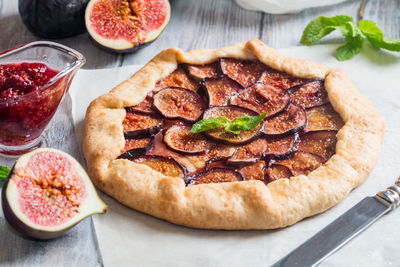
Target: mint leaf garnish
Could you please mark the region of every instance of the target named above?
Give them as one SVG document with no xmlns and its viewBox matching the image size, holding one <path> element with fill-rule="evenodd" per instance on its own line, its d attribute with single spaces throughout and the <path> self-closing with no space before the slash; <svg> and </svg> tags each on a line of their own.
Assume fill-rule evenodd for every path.
<svg viewBox="0 0 400 267">
<path fill-rule="evenodd" d="M 1 180 L 5 180 L 8 176 L 11 170 L 11 167 L 4 166 L 0 165 L 0 178 Z"/>
<path fill-rule="evenodd" d="M 392 38 L 386 37 L 384 35 L 380 28 L 377 26 L 375 22 L 366 20 L 361 20 L 359 23 L 359 28 L 361 32 L 373 46 L 379 49 L 381 48 L 392 51 L 400 51 L 400 40 Z"/>
<path fill-rule="evenodd" d="M 216 118 L 212 117 L 201 120 L 196 123 L 192 126 L 191 133 L 195 133 L 207 131 L 219 127 L 224 127 L 225 131 L 230 132 L 234 134 L 239 134 L 243 130 L 251 130 L 255 128 L 258 124 L 262 122 L 266 115 L 266 111 L 260 115 L 256 116 L 252 116 L 246 115 L 240 117 L 236 117 L 234 121 L 229 120 L 226 116 L 220 116 Z"/>
</svg>

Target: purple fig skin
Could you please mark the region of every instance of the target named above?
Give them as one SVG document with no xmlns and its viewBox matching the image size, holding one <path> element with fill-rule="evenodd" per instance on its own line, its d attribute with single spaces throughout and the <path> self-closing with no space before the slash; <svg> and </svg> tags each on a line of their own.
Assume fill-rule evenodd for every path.
<svg viewBox="0 0 400 267">
<path fill-rule="evenodd" d="M 75 224 L 61 231 L 52 232 L 44 231 L 37 230 L 30 227 L 24 223 L 19 219 L 16 216 L 11 209 L 10 204 L 6 196 L 7 187 L 12 176 L 14 169 L 14 165 L 8 176 L 6 181 L 2 189 L 2 207 L 4 216 L 9 226 L 19 234 L 25 237 L 36 240 L 44 240 L 53 239 L 58 237 L 62 235 L 71 228 L 75 225 Z"/>
<path fill-rule="evenodd" d="M 150 142 L 146 147 L 131 149 L 127 151 L 126 151 L 119 156 L 118 155 L 118 159 L 134 159 L 145 155 L 149 149 L 153 146 L 154 142 L 154 136 L 152 136 Z"/>
</svg>

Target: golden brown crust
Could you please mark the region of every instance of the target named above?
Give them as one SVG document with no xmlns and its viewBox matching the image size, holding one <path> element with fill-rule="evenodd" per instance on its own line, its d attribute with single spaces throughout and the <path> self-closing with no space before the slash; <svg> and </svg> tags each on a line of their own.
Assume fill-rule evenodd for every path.
<svg viewBox="0 0 400 267">
<path fill-rule="evenodd" d="M 378 160 L 384 132 L 384 123 L 382 118 L 369 101 L 357 90 L 343 71 L 339 69 L 331 69 L 308 61 L 285 57 L 256 39 L 228 47 L 212 50 L 196 50 L 185 53 L 176 48 L 165 49 L 129 79 L 119 85 L 110 92 L 93 101 L 87 111 L 83 150 L 88 166 L 90 176 L 98 188 L 129 207 L 175 223 L 191 227 L 219 229 L 270 229 L 288 226 L 304 218 L 324 211 L 341 201 L 350 191 L 366 179 Z M 125 115 L 124 107 L 135 105 L 144 99 L 145 95 L 153 89 L 156 81 L 172 72 L 179 63 L 203 64 L 211 62 L 221 57 L 230 57 L 242 59 L 258 59 L 270 67 L 303 78 L 324 78 L 330 102 L 346 123 L 337 136 L 336 154 L 322 166 L 313 171 L 307 176 L 302 175 L 288 179 L 280 179 L 266 185 L 258 180 L 230 183 L 206 184 L 186 187 L 183 180 L 165 176 L 145 165 L 137 164 L 125 159 L 115 159 L 123 152 L 124 144 L 122 121 Z"/>
</svg>

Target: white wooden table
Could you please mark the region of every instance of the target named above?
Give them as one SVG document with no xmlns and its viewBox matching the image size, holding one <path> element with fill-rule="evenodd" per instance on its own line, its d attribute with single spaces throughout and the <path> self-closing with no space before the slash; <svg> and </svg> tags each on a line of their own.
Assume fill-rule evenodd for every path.
<svg viewBox="0 0 400 267">
<path fill-rule="evenodd" d="M 173 46 L 177 46 L 184 50 L 189 50 L 201 48 L 215 48 L 254 38 L 258 38 L 267 44 L 275 48 L 281 48 L 298 45 L 302 31 L 308 22 L 321 15 L 331 16 L 343 13 L 357 18 L 361 0 L 349 1 L 338 5 L 313 9 L 309 9 L 297 14 L 283 15 L 272 15 L 244 10 L 239 7 L 231 0 L 174 0 L 172 4 L 172 16 L 169 24 L 160 37 L 149 46 L 133 54 L 122 55 L 105 52 L 92 44 L 86 33 L 75 37 L 65 39 L 55 40 L 79 51 L 88 59 L 84 68 L 94 69 L 99 68 L 107 68 L 135 64 L 144 64 L 161 50 Z M 100 256 L 92 222 L 89 218 L 80 224 L 62 238 L 47 242 L 28 241 L 12 233 L 1 216 L 0 221 L 0 266 L 98 266 L 103 264 Z M 18 0 L 0 0 L 0 51 L 12 48 L 18 45 L 39 39 L 26 30 L 18 14 Z M 71 98 L 67 95 L 51 123 L 44 133 L 48 146 L 59 148 L 70 153 L 81 160 L 76 142 L 72 123 L 71 110 Z M 396 38 L 400 38 L 400 0 L 369 0 L 365 10 L 364 18 L 375 21 L 387 35 Z M 0 164 L 12 165 L 13 160 L 0 158 Z"/>
</svg>

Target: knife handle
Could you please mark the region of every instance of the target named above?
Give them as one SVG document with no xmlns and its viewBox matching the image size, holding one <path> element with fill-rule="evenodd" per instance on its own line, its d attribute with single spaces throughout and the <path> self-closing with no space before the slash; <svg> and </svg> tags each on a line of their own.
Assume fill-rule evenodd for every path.
<svg viewBox="0 0 400 267">
<path fill-rule="evenodd" d="M 398 177 L 395 183 L 395 185 L 389 187 L 385 190 L 377 193 L 375 196 L 376 199 L 388 207 L 392 210 L 399 206 L 400 204 L 400 177 Z"/>
</svg>

